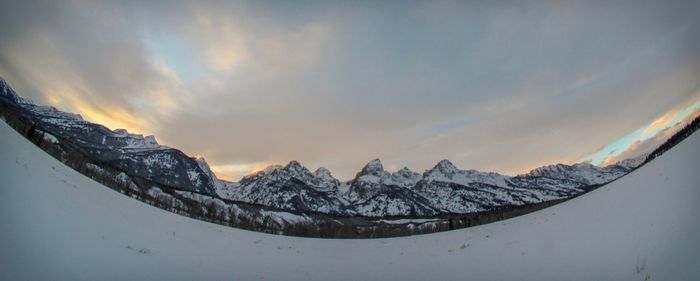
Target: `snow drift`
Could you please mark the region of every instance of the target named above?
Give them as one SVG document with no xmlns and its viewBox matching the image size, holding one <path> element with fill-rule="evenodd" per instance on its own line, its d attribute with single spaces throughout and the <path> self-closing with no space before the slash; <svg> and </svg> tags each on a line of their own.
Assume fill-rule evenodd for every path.
<svg viewBox="0 0 700 281">
<path fill-rule="evenodd" d="M 509 280 L 692 280 L 700 275 L 700 227 L 697 220 L 700 203 L 700 150 L 700 135 L 696 133 L 654 161 L 617 181 L 574 199 L 546 209 L 505 221 L 461 230 L 411 237 L 365 240 L 336 240 L 301 238 L 271 235 L 230 228 L 187 218 L 144 204 L 104 187 L 58 162 L 0 121 L 0 170 L 2 174 L 0 193 L 0 279 L 5 280 Z"/>
</svg>

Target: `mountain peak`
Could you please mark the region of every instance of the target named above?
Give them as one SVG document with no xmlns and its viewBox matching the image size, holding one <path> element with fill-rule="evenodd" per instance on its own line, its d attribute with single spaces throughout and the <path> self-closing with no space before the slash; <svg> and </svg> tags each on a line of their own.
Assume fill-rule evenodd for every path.
<svg viewBox="0 0 700 281">
<path fill-rule="evenodd" d="M 323 167 L 319 167 L 318 169 L 313 172 L 313 173 L 316 177 L 323 178 L 332 177 L 331 173 L 327 168 Z"/>
<path fill-rule="evenodd" d="M 544 177 L 558 179 L 575 181 L 587 185 L 594 185 L 606 183 L 613 179 L 618 177 L 623 173 L 627 172 L 630 169 L 623 167 L 620 169 L 620 166 L 611 165 L 606 167 L 600 167 L 587 162 L 582 162 L 570 165 L 562 164 L 554 164 L 541 167 L 535 169 L 522 176 L 529 177 Z"/>
<path fill-rule="evenodd" d="M 282 169 L 295 177 L 304 178 L 311 175 L 311 172 L 305 167 L 301 165 L 298 161 L 292 160 L 285 166 Z"/>
<path fill-rule="evenodd" d="M 378 159 L 374 159 L 367 163 L 365 167 L 377 167 L 383 169 L 383 167 L 380 159 L 376 158 Z"/>
<path fill-rule="evenodd" d="M 14 103 L 19 105 L 20 104 L 28 104 L 33 105 L 32 101 L 28 99 L 20 97 L 1 76 L 0 78 L 0 96 L 5 97 L 12 101 Z"/>
<path fill-rule="evenodd" d="M 194 158 L 200 168 L 201 169 L 208 175 L 213 178 L 215 178 L 215 176 L 211 170 L 211 169 L 204 157 L 196 157 Z"/>
<path fill-rule="evenodd" d="M 414 173 L 412 170 L 407 167 L 403 167 L 403 168 L 397 171 L 397 173 L 401 174 L 405 174 Z"/>
<path fill-rule="evenodd" d="M 523 176 L 543 176 L 548 173 L 554 172 L 558 172 L 566 169 L 570 167 L 570 166 L 560 163 L 556 163 L 558 164 L 550 164 L 543 166 L 535 168 L 524 174 Z"/>
<path fill-rule="evenodd" d="M 376 174 L 381 172 L 384 171 L 383 165 L 379 159 L 374 159 L 367 163 L 363 168 L 360 173 L 363 174 Z"/>
<path fill-rule="evenodd" d="M 391 177 L 393 182 L 397 185 L 407 188 L 414 186 L 422 177 L 420 173 L 415 172 L 411 170 L 407 167 L 405 167 L 393 173 L 392 173 Z"/>
<path fill-rule="evenodd" d="M 295 160 L 291 160 L 285 167 L 285 169 L 293 169 L 297 170 L 303 167 L 299 162 Z"/>
<path fill-rule="evenodd" d="M 340 181 L 333 177 L 330 171 L 324 167 L 320 167 L 315 171 L 313 172 L 313 176 L 320 180 L 322 186 L 325 186 L 326 189 L 337 189 L 337 187 L 340 183 Z"/>
<path fill-rule="evenodd" d="M 253 175 L 260 173 L 269 173 L 273 171 L 278 170 L 283 168 L 284 167 L 278 164 L 272 164 L 274 165 L 270 165 L 264 168 L 263 170 L 253 173 Z"/>
<path fill-rule="evenodd" d="M 444 159 L 442 160 L 437 163 L 437 166 L 441 166 L 454 167 L 454 164 L 450 161 L 446 159 Z"/>
<path fill-rule="evenodd" d="M 453 163 L 448 160 L 445 159 L 438 162 L 434 168 L 429 171 L 430 172 L 438 172 L 438 171 L 443 174 L 451 174 L 455 173 L 460 170 L 453 164 Z"/>
<path fill-rule="evenodd" d="M 158 145 L 158 143 L 155 137 L 156 136 L 151 135 L 147 135 L 149 136 L 144 137 L 144 141 L 149 144 L 156 145 Z"/>
<path fill-rule="evenodd" d="M 379 183 L 384 180 L 388 180 L 391 176 L 390 172 L 385 171 L 379 159 L 374 159 L 366 164 L 361 170 L 355 177 L 354 182 L 364 182 L 368 181 L 374 183 Z"/>
</svg>

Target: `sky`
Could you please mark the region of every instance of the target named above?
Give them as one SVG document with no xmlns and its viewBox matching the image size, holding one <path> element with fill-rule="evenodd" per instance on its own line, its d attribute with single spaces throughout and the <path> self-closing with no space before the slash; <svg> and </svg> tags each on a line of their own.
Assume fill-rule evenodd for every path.
<svg viewBox="0 0 700 281">
<path fill-rule="evenodd" d="M 448 158 L 458 167 L 516 175 L 542 165 L 586 161 L 604 165 L 649 151 L 699 112 L 700 104 L 700 1 L 440 1 L 436 2 L 330 1 L 83 1 L 70 1 L 0 1 L 0 74 L 19 94 L 113 128 L 126 128 L 131 132 L 157 136 L 159 142 L 207 159 L 219 177 L 234 180 L 268 165 L 297 160 L 309 168 L 328 167 L 339 179 L 350 179 L 367 162 L 378 157 L 389 171 L 406 167 L 421 172 Z"/>
</svg>

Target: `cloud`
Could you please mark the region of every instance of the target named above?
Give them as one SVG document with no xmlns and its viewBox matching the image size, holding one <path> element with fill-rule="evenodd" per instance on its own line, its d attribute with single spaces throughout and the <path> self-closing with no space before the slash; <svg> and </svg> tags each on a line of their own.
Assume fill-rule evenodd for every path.
<svg viewBox="0 0 700 281">
<path fill-rule="evenodd" d="M 230 71 L 234 67 L 244 63 L 249 57 L 249 52 L 247 45 L 249 40 L 244 32 L 237 29 L 238 25 L 232 21 L 233 17 L 227 17 L 220 11 L 207 9 L 197 4 L 194 14 L 195 21 L 193 25 L 189 28 L 189 32 L 196 37 L 196 41 L 204 48 L 204 58 L 206 62 L 211 67 L 218 71 Z"/>
<path fill-rule="evenodd" d="M 608 165 L 616 163 L 623 160 L 633 158 L 650 152 L 657 148 L 667 140 L 695 119 L 700 116 L 700 109 L 696 109 L 693 113 L 686 116 L 680 121 L 676 123 L 659 125 L 658 120 L 662 120 L 663 117 L 656 120 L 653 122 L 645 129 L 643 134 L 648 134 L 650 126 L 656 128 L 655 134 L 650 137 L 646 137 L 642 140 L 637 140 L 623 151 L 611 155 L 604 160 L 600 165 Z M 664 115 L 664 117 L 668 116 L 671 114 Z M 672 117 L 666 119 L 671 120 Z"/>
<path fill-rule="evenodd" d="M 139 39 L 138 32 L 131 29 L 126 18 L 114 17 L 124 12 L 115 7 L 96 7 L 90 3 L 76 1 L 64 3 L 53 2 L 43 3 L 46 9 L 36 13 L 31 2 L 16 3 L 15 7 L 3 7 L 17 12 L 5 18 L 3 31 L 4 39 L 0 49 L 0 60 L 18 81 L 12 81 L 22 93 L 42 103 L 48 103 L 69 111 L 76 111 L 91 120 L 112 126 L 125 127 L 133 131 L 151 133 L 158 125 L 158 121 L 179 106 L 172 96 L 178 93 L 177 79 L 162 66 L 154 63 L 146 47 Z"/>
<path fill-rule="evenodd" d="M 2 11 L 13 11 L 0 18 L 0 73 L 22 94 L 104 124 L 158 136 L 161 142 L 207 158 L 218 173 L 234 178 L 267 164 L 298 160 L 311 168 L 326 166 L 342 179 L 350 178 L 368 160 L 380 157 L 387 167 L 423 170 L 446 158 L 463 167 L 516 174 L 546 163 L 575 161 L 659 118 L 693 96 L 700 76 L 700 29 L 696 2 L 564 3 L 537 2 L 485 3 L 432 3 L 348 2 L 344 3 L 194 2 L 44 2 L 1 2 Z"/>
</svg>

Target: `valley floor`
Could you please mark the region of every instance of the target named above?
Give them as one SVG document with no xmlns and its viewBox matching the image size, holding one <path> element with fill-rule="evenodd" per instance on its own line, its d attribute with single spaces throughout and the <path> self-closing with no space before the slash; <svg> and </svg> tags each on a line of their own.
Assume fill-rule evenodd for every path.
<svg viewBox="0 0 700 281">
<path fill-rule="evenodd" d="M 0 123 L 0 280 L 693 280 L 700 276 L 700 226 L 697 217 L 700 212 L 700 134 L 696 133 L 651 163 L 612 183 L 567 202 L 516 218 L 472 228 L 419 236 L 386 239 L 342 240 L 288 237 L 251 232 L 198 221 L 161 210 L 125 196 L 99 184 L 65 166 L 36 147 L 5 124 Z"/>
</svg>

